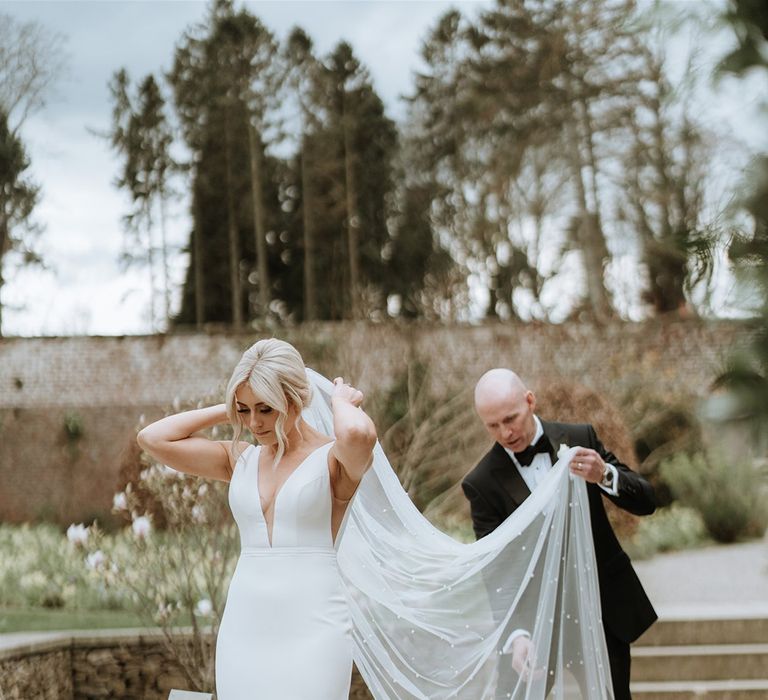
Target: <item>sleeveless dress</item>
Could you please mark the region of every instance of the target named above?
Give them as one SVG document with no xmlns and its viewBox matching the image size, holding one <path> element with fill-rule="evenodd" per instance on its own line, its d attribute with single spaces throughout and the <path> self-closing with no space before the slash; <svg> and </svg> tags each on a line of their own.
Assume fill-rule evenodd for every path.
<svg viewBox="0 0 768 700">
<path fill-rule="evenodd" d="M 272 540 L 270 544 L 258 488 L 260 447 L 251 445 L 242 454 L 235 466 L 229 488 L 229 503 L 240 533 L 241 552 L 230 586 L 217 640 L 216 655 L 216 678 L 217 700 L 348 700 L 352 662 L 352 641 L 349 611 L 337 564 L 331 529 L 332 496 L 328 466 L 328 455 L 332 442 L 315 450 L 293 471 L 276 494 L 273 510 Z"/>
</svg>

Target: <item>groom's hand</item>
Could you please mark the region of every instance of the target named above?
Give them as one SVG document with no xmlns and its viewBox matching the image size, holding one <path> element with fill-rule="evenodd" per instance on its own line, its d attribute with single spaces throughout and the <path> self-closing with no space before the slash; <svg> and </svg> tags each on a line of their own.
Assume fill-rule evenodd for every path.
<svg viewBox="0 0 768 700">
<path fill-rule="evenodd" d="M 543 678 L 546 672 L 546 667 L 536 665 L 535 650 L 531 638 L 526 635 L 521 635 L 514 640 L 512 644 L 512 664 L 513 668 L 524 682 Z"/>
<path fill-rule="evenodd" d="M 524 635 L 520 635 L 512 642 L 512 667 L 523 680 L 528 680 L 530 673 L 529 659 L 533 646 L 530 637 Z"/>
<path fill-rule="evenodd" d="M 569 467 L 571 473 L 586 480 L 591 483 L 600 483 L 603 479 L 605 475 L 606 469 L 605 463 L 600 455 L 594 450 L 586 448 L 578 448 L 571 461 Z"/>
</svg>

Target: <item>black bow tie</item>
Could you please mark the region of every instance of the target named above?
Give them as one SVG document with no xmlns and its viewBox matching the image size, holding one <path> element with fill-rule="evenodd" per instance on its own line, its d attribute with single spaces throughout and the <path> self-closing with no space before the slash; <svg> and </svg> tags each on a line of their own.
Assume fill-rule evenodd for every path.
<svg viewBox="0 0 768 700">
<path fill-rule="evenodd" d="M 547 454 L 552 458 L 553 450 L 550 440 L 543 434 L 535 444 L 530 445 L 523 451 L 514 453 L 516 459 L 521 467 L 529 466 L 532 462 L 535 455 L 540 453 Z"/>
</svg>

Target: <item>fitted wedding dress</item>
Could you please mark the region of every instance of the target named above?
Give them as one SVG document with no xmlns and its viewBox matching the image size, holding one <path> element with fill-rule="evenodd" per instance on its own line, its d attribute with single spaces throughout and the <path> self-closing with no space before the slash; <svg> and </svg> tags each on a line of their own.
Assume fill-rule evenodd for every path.
<svg viewBox="0 0 768 700">
<path fill-rule="evenodd" d="M 217 700 L 348 700 L 352 661 L 351 622 L 337 564 L 331 528 L 331 493 L 328 459 L 331 442 L 314 451 L 293 471 L 277 493 L 274 501 L 271 543 L 258 491 L 259 446 L 249 446 L 236 463 L 229 489 L 229 502 L 240 533 L 241 553 L 230 587 L 217 641 L 216 660 Z"/>
</svg>

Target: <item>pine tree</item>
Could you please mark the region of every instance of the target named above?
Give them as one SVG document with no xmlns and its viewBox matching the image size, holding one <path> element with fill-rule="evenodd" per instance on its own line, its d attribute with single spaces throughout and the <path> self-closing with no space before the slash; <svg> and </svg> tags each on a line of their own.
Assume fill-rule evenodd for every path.
<svg viewBox="0 0 768 700">
<path fill-rule="evenodd" d="M 32 220 L 32 215 L 39 198 L 40 188 L 30 180 L 27 172 L 30 166 L 30 162 L 21 139 L 10 130 L 6 113 L 0 110 L 0 295 L 4 284 L 3 263 L 8 253 L 14 251 L 21 253 L 23 263 L 39 262 L 39 257 L 32 248 L 32 239 L 38 230 Z M 3 307 L 0 300 L 0 337 L 2 337 L 2 313 Z"/>
</svg>

